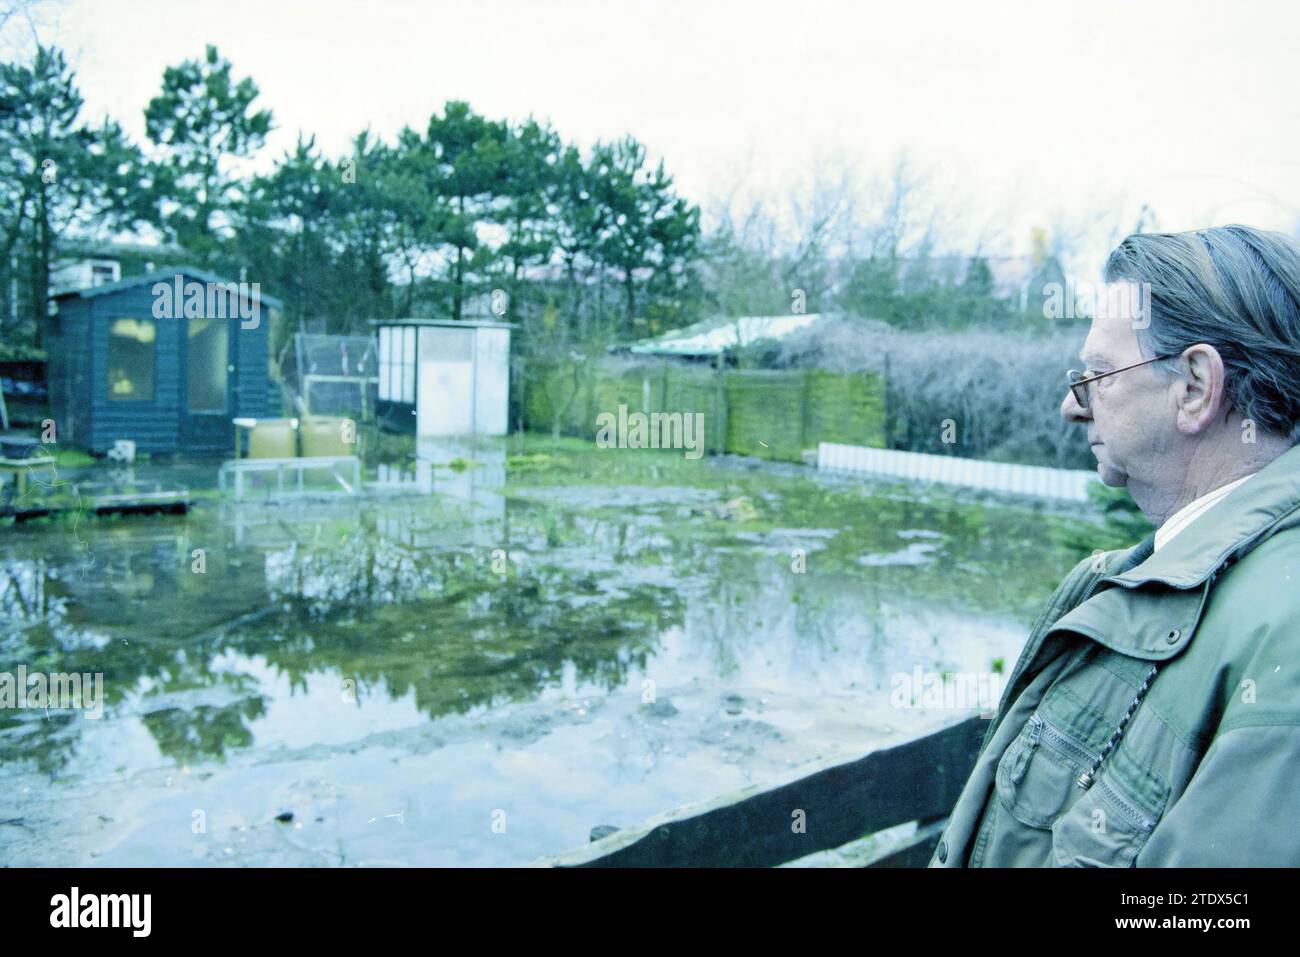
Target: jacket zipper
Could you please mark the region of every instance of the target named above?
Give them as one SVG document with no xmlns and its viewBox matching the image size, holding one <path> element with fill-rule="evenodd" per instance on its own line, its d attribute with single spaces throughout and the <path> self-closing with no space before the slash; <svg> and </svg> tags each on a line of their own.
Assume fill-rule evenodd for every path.
<svg viewBox="0 0 1300 957">
<path fill-rule="evenodd" d="M 1096 761 L 1096 756 L 1085 747 L 1072 738 L 1046 722 L 1036 711 L 1030 718 L 1031 731 L 1028 744 L 1032 748 L 1040 738 L 1045 737 L 1059 750 L 1089 766 Z M 1156 822 L 1110 780 L 1098 780 L 1097 785 L 1118 809 L 1136 825 L 1146 831 L 1154 829 Z"/>
<path fill-rule="evenodd" d="M 1033 737 L 1035 741 L 1040 735 L 1044 735 L 1059 749 L 1089 765 L 1096 760 L 1096 756 L 1072 738 L 1047 723 L 1036 713 L 1030 718 L 1034 728 Z M 1154 821 L 1141 809 L 1121 792 L 1113 782 L 1102 780 L 1097 783 L 1118 807 L 1136 824 L 1146 830 L 1154 829 Z"/>
<path fill-rule="evenodd" d="M 1096 756 L 1074 740 L 1039 718 L 1039 723 L 1043 725 L 1043 730 L 1047 737 L 1055 746 L 1080 762 L 1086 767 L 1096 760 Z"/>
<path fill-rule="evenodd" d="M 1038 746 L 1045 723 L 1043 719 L 1035 712 L 1029 718 L 1029 732 L 1023 748 L 1019 752 L 1010 773 L 1011 784 L 1019 784 Z"/>
<path fill-rule="evenodd" d="M 1118 788 L 1112 783 L 1106 780 L 1102 780 L 1098 782 L 1098 787 L 1109 796 L 1112 802 L 1136 824 L 1144 830 L 1149 831 L 1154 830 L 1155 822 L 1143 811 L 1132 802 L 1122 795 Z"/>
</svg>

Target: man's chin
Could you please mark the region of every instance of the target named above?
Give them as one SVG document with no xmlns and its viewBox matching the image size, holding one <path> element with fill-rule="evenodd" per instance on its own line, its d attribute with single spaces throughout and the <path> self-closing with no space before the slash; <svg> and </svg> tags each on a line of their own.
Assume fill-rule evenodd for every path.
<svg viewBox="0 0 1300 957">
<path fill-rule="evenodd" d="M 1123 487 L 1127 485 L 1128 479 L 1128 474 L 1105 463 L 1099 462 L 1097 467 L 1098 475 L 1103 484 L 1110 487 Z"/>
</svg>

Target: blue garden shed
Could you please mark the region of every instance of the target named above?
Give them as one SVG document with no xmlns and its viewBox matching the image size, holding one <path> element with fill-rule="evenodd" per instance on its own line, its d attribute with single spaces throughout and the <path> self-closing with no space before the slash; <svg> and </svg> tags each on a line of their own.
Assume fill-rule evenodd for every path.
<svg viewBox="0 0 1300 957">
<path fill-rule="evenodd" d="M 112 448 L 116 440 L 133 440 L 138 450 L 153 453 L 223 454 L 234 450 L 233 417 L 265 417 L 279 412 L 278 396 L 273 406 L 269 368 L 269 337 L 274 314 L 282 309 L 281 301 L 261 293 L 256 283 L 233 282 L 189 266 L 60 294 L 47 339 L 49 397 L 59 443 L 101 454 Z"/>
</svg>

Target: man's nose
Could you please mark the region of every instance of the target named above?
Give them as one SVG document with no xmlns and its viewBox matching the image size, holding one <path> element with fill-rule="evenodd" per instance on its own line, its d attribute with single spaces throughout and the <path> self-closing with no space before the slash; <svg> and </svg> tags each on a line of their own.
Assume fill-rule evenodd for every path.
<svg viewBox="0 0 1300 957">
<path fill-rule="evenodd" d="M 1069 423 L 1083 423 L 1088 421 L 1092 418 L 1090 410 L 1082 408 L 1075 397 L 1073 389 L 1067 388 L 1066 394 L 1059 411 L 1062 418 Z"/>
</svg>

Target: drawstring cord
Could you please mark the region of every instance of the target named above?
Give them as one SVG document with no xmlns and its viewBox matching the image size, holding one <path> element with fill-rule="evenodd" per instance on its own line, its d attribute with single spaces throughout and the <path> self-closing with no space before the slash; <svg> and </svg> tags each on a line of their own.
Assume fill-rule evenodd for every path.
<svg viewBox="0 0 1300 957">
<path fill-rule="evenodd" d="M 1119 741 L 1129 721 L 1139 706 L 1158 670 L 1158 665 L 1153 665 L 1151 669 L 1139 687 L 1135 697 L 1112 735 L 1089 770 L 1080 775 L 1075 783 L 1086 792 L 1094 782 L 1096 773 L 1100 766 Z"/>
</svg>

